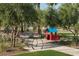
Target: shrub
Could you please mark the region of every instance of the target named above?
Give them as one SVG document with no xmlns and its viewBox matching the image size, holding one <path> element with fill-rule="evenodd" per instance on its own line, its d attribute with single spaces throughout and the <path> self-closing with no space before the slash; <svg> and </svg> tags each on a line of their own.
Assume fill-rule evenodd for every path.
<svg viewBox="0 0 79 59">
<path fill-rule="evenodd" d="M 61 45 L 71 45 L 72 41 L 66 41 L 62 40 L 58 43 Z"/>
</svg>

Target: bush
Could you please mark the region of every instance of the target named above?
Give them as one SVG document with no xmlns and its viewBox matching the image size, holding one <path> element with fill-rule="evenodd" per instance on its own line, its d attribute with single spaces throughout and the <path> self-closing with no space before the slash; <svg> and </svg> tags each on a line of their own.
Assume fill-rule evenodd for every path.
<svg viewBox="0 0 79 59">
<path fill-rule="evenodd" d="M 62 40 L 58 43 L 61 45 L 71 45 L 72 41 L 66 41 Z"/>
<path fill-rule="evenodd" d="M 3 43 L 1 43 L 0 50 L 1 52 L 6 51 L 6 50 L 8 46 L 7 44 Z"/>
<path fill-rule="evenodd" d="M 41 34 L 41 38 L 44 38 L 46 36 L 43 34 Z"/>
</svg>

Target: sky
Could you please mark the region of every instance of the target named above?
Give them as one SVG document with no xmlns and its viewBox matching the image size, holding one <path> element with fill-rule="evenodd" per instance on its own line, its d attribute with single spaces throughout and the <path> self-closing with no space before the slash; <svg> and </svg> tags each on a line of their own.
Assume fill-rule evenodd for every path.
<svg viewBox="0 0 79 59">
<path fill-rule="evenodd" d="M 40 5 L 40 9 L 43 10 L 47 9 L 48 5 L 45 3 L 41 3 Z M 55 8 L 57 9 L 61 4 L 58 4 Z"/>
<path fill-rule="evenodd" d="M 40 9 L 45 10 L 43 9 L 47 9 L 48 5 L 45 3 L 41 3 L 40 5 Z"/>
</svg>

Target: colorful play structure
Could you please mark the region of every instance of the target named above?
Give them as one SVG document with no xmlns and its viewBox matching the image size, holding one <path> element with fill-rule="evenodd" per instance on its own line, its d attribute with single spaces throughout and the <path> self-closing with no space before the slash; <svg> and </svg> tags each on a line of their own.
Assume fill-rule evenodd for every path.
<svg viewBox="0 0 79 59">
<path fill-rule="evenodd" d="M 46 29 L 45 34 L 46 39 L 49 40 L 55 41 L 59 41 L 60 38 L 58 34 L 57 33 L 58 31 L 56 27 L 48 27 L 50 28 Z"/>
</svg>

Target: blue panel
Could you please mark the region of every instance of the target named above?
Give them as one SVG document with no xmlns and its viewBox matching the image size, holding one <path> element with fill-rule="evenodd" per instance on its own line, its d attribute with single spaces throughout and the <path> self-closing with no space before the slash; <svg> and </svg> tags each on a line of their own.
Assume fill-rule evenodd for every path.
<svg viewBox="0 0 79 59">
<path fill-rule="evenodd" d="M 58 32 L 57 28 L 55 27 L 50 27 L 49 29 L 48 27 L 48 32 Z"/>
</svg>

